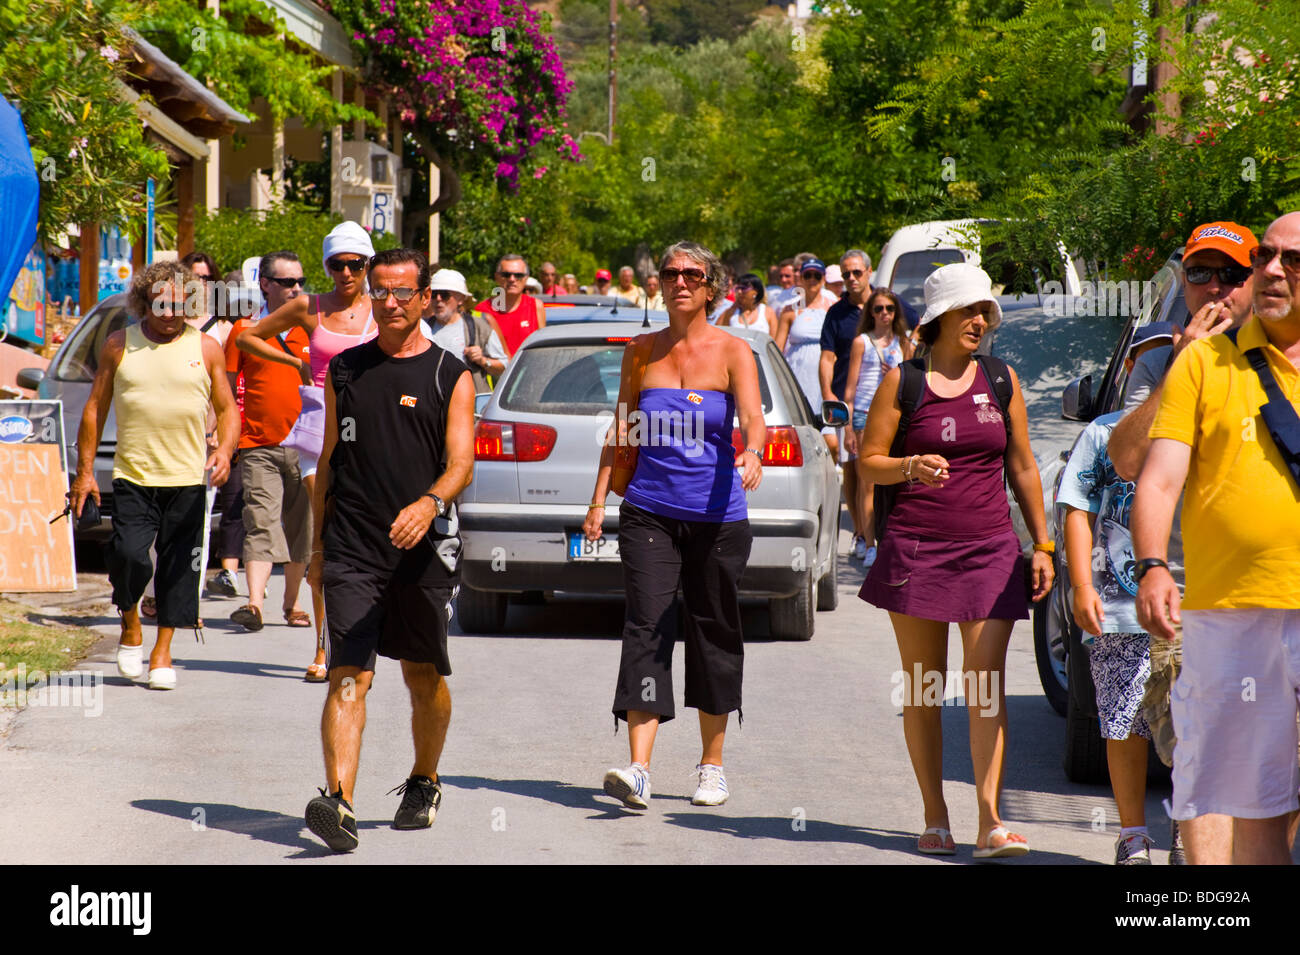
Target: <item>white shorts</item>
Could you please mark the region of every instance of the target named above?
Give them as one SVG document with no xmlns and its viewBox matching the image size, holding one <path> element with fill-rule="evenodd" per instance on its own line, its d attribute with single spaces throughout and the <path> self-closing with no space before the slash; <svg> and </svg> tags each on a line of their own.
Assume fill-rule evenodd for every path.
<svg viewBox="0 0 1300 955">
<path fill-rule="evenodd" d="M 1297 702 L 1300 697 L 1300 610 L 1256 609 L 1183 610 L 1183 666 L 1171 692 L 1171 713 L 1176 737 L 1173 777 L 1173 818 L 1183 820 L 1211 813 L 1254 819 L 1278 817 L 1299 808 L 1300 768 L 1297 763 Z"/>
<path fill-rule="evenodd" d="M 318 467 L 318 457 L 301 451 L 298 454 L 300 473 L 301 478 L 305 479 L 316 474 Z"/>
</svg>

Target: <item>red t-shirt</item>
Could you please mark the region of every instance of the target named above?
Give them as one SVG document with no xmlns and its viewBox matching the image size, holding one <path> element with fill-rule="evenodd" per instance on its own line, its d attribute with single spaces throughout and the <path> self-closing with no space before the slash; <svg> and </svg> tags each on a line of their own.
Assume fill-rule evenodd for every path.
<svg viewBox="0 0 1300 955">
<path fill-rule="evenodd" d="M 245 390 L 242 428 L 239 449 L 278 446 L 287 436 L 302 409 L 298 390 L 301 380 L 298 371 L 289 365 L 269 361 L 239 350 L 236 345 L 237 336 L 252 323 L 241 317 L 231 331 L 226 343 L 227 372 L 242 374 Z M 310 344 L 306 334 L 301 328 L 293 328 L 284 338 L 290 352 L 305 361 L 309 360 Z M 273 339 L 269 344 L 277 349 L 282 346 Z"/>
<path fill-rule="evenodd" d="M 508 312 L 500 312 L 493 308 L 490 298 L 473 306 L 478 310 L 492 315 L 497 321 L 502 333 L 504 346 L 509 354 L 513 355 L 527 337 L 539 327 L 537 317 L 542 308 L 540 301 L 524 293 L 515 308 Z"/>
</svg>

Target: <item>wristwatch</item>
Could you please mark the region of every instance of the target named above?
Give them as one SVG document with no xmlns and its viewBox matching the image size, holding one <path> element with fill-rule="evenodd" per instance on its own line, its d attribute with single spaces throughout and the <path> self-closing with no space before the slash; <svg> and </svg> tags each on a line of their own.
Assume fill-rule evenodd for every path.
<svg viewBox="0 0 1300 955">
<path fill-rule="evenodd" d="M 447 510 L 447 506 L 444 500 L 437 495 L 431 492 L 426 492 L 423 496 L 430 498 L 435 504 L 438 518 L 444 516 Z"/>
<path fill-rule="evenodd" d="M 761 449 L 750 448 L 746 448 L 745 451 L 753 454 L 758 458 L 761 464 L 763 457 L 763 453 Z"/>
<path fill-rule="evenodd" d="M 1136 581 L 1140 582 L 1147 572 L 1156 567 L 1162 567 L 1168 570 L 1169 568 L 1166 561 L 1156 558 L 1147 558 L 1137 561 L 1134 577 Z"/>
</svg>

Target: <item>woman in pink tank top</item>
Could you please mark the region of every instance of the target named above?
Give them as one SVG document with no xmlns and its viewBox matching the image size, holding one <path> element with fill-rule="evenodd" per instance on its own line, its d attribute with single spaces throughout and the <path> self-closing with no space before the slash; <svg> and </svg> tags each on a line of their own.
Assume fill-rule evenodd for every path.
<svg viewBox="0 0 1300 955">
<path fill-rule="evenodd" d="M 374 251 L 363 231 L 352 223 L 343 223 L 327 236 L 324 245 L 324 265 L 334 284 L 333 290 L 323 295 L 298 294 L 272 313 L 246 329 L 237 338 L 237 347 L 267 361 L 290 365 L 298 370 L 304 383 L 323 387 L 330 359 L 340 352 L 375 338 L 377 333 L 366 288 L 366 266 Z M 323 592 L 313 586 L 312 597 L 317 642 L 315 658 L 304 677 L 310 682 L 323 682 L 327 679 L 322 628 L 324 613 Z M 310 340 L 310 362 L 306 363 L 283 348 L 274 339 L 296 327 L 303 328 Z M 299 463 L 303 483 L 309 495 L 313 495 L 317 460 L 300 452 Z M 260 612 L 262 596 L 250 587 L 250 604 Z"/>
</svg>

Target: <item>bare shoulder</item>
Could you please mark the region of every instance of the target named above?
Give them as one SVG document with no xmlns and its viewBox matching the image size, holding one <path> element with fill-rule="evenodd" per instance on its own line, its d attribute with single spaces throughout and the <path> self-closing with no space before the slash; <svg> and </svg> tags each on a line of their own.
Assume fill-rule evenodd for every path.
<svg viewBox="0 0 1300 955">
<path fill-rule="evenodd" d="M 225 352 L 221 344 L 213 337 L 205 333 L 200 332 L 200 342 L 203 356 L 206 361 L 219 361 L 222 365 L 222 369 L 224 372 Z"/>
</svg>

